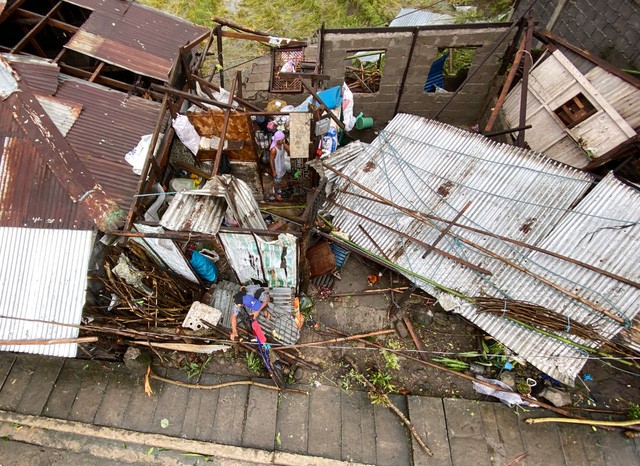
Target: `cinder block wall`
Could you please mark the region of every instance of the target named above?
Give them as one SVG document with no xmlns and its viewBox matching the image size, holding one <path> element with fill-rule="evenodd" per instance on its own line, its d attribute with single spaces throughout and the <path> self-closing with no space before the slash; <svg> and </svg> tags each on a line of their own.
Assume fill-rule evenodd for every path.
<svg viewBox="0 0 640 466">
<path fill-rule="evenodd" d="M 367 116 L 373 117 L 375 122 L 382 125 L 393 117 L 396 104 L 400 99 L 398 111 L 432 118 L 452 94 L 425 93 L 423 89 L 431 64 L 438 56 L 438 48 L 475 46 L 477 49 L 469 73 L 477 72 L 440 115 L 438 120 L 457 125 L 469 125 L 477 123 L 495 90 L 496 73 L 506 48 L 512 39 L 514 31 L 505 38 L 491 55 L 491 50 L 504 35 L 510 25 L 505 24 L 444 26 L 412 28 L 348 30 L 325 30 L 323 45 L 323 72 L 332 78 L 325 83 L 325 88 L 343 84 L 346 68 L 351 63 L 346 58 L 358 51 L 385 50 L 385 59 L 379 91 L 375 93 L 354 93 L 355 113 L 363 112 Z M 254 63 L 251 73 L 244 80 L 243 94 L 246 98 L 262 104 L 274 98 L 280 98 L 295 106 L 306 98 L 307 94 L 279 94 L 269 93 L 270 57 L 266 56 Z M 417 36 L 402 94 L 400 95 L 402 79 L 408 63 L 414 30 Z M 316 53 L 308 50 L 306 56 L 315 57 Z"/>
<path fill-rule="evenodd" d="M 537 0 L 533 8 L 533 15 L 539 29 L 547 29 L 574 45 L 587 50 L 608 61 L 619 68 L 640 70 L 640 2 L 636 0 Z M 531 0 L 519 0 L 513 18 L 519 17 L 526 9 Z M 555 9 L 558 9 L 557 19 L 553 21 Z"/>
<path fill-rule="evenodd" d="M 438 27 L 417 29 L 417 38 L 403 90 L 400 96 L 401 82 L 409 57 L 413 31 L 408 29 L 401 32 L 367 32 L 349 33 L 338 30 L 325 32 L 323 72 L 331 76 L 330 86 L 340 84 L 344 77 L 346 67 L 350 61 L 344 59 L 358 50 L 386 50 L 384 67 L 379 91 L 373 94 L 355 93 L 355 110 L 385 122 L 393 117 L 396 103 L 400 98 L 398 112 L 414 114 L 432 118 L 452 94 L 427 93 L 423 89 L 431 65 L 438 55 L 438 48 L 476 46 L 477 48 L 469 73 L 477 72 L 440 115 L 438 120 L 457 125 L 469 125 L 477 122 L 487 101 L 487 95 L 495 79 L 500 60 L 512 37 L 507 37 L 487 59 L 491 50 L 508 29 L 508 25 L 476 25 L 472 27 Z"/>
</svg>

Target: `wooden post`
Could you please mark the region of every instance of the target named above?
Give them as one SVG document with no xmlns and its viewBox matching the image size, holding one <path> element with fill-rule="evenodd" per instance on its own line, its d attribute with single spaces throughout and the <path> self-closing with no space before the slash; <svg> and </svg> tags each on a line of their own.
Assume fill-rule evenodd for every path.
<svg viewBox="0 0 640 466">
<path fill-rule="evenodd" d="M 520 110 L 519 121 L 519 127 L 524 127 L 526 124 L 526 112 L 528 89 L 528 82 L 529 72 L 532 64 L 532 60 L 530 52 L 534 26 L 534 22 L 530 13 L 529 15 L 525 37 L 525 44 L 524 49 L 526 56 L 523 63 L 523 74 L 521 88 Z M 525 130 L 521 130 L 518 135 L 517 140 L 517 145 L 520 147 L 524 147 L 525 143 Z"/>
<path fill-rule="evenodd" d="M 222 26 L 220 25 L 216 27 L 217 50 L 218 52 L 218 61 L 221 68 L 219 75 L 220 85 L 223 89 L 225 85 L 224 80 L 224 70 L 222 46 Z M 211 76 L 211 80 L 216 71 L 214 66 L 214 71 Z"/>
<path fill-rule="evenodd" d="M 399 108 L 405 85 L 406 80 L 411 63 L 413 54 L 419 31 L 417 27 L 413 31 L 412 36 L 412 40 L 407 60 L 401 81 L 397 99 L 396 104 L 394 110 L 394 117 L 398 112 Z"/>
<path fill-rule="evenodd" d="M 219 142 L 213 167 L 212 176 L 216 176 L 221 162 L 225 139 L 231 112 L 231 105 L 233 102 L 235 90 L 237 85 L 240 74 L 236 76 L 232 82 L 229 99 L 228 100 L 228 105 L 230 108 L 225 109 L 225 112 L 223 124 L 219 138 Z"/>
</svg>

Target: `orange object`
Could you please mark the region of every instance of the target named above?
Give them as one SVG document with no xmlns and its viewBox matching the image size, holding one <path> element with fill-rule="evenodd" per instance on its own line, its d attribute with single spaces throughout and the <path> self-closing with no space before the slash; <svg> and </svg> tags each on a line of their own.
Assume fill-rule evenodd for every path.
<svg viewBox="0 0 640 466">
<path fill-rule="evenodd" d="M 303 324 L 305 319 L 301 312 L 299 311 L 297 311 L 294 316 L 294 319 L 296 323 L 297 328 L 299 329 L 301 328 Z"/>
</svg>

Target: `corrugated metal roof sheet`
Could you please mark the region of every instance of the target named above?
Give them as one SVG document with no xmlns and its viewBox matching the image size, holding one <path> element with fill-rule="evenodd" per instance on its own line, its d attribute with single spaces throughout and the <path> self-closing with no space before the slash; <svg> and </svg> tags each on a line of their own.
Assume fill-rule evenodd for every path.
<svg viewBox="0 0 640 466">
<path fill-rule="evenodd" d="M 298 252 L 297 239 L 292 235 L 284 233 L 279 235 L 276 240 L 266 240 L 256 235 L 245 233 L 222 233 L 218 234 L 226 253 L 228 260 L 241 283 L 250 283 L 254 279 L 274 287 L 286 287 L 297 288 L 298 260 Z"/>
<path fill-rule="evenodd" d="M 581 204 L 571 211 L 572 206 L 583 197 L 593 180 L 590 175 L 555 162 L 538 153 L 491 141 L 480 135 L 415 116 L 400 114 L 394 118 L 376 140 L 344 167 L 346 176 L 388 199 L 413 211 L 451 220 L 471 200 L 471 206 L 458 222 L 528 243 L 563 252 L 572 257 L 583 251 L 582 260 L 633 279 L 630 266 L 640 259 L 632 248 L 640 246 L 628 238 L 615 238 L 616 230 L 601 230 L 609 244 L 630 243 L 629 249 L 623 247 L 620 254 L 609 247 L 610 259 L 603 265 L 598 249 L 585 248 L 587 244 L 574 244 L 575 250 L 569 250 L 571 232 L 588 232 L 599 226 L 593 216 L 612 226 L 638 219 L 640 212 L 636 193 L 604 184 L 584 199 L 595 204 Z M 327 210 L 335 216 L 333 222 L 357 244 L 378 255 L 377 249 L 357 225 L 361 225 L 403 270 L 406 276 L 434 295 L 442 294 L 430 281 L 472 297 L 484 295 L 510 298 L 535 303 L 558 311 L 572 319 L 603 324 L 601 336 L 610 337 L 624 327 L 610 319 L 597 316 L 593 310 L 536 279 L 448 235 L 438 244 L 438 248 L 491 271 L 493 276 L 483 275 L 433 251 L 423 258 L 424 248 L 379 225 L 355 216 L 336 206 L 328 205 Z M 453 227 L 451 233 L 481 246 L 559 284 L 617 314 L 631 318 L 638 310 L 639 290 L 554 258 L 540 255 L 497 238 Z M 570 385 L 586 359 L 583 353 L 565 344 L 526 329 L 498 316 L 477 313 L 473 306 L 463 305 L 457 311 L 552 377 Z M 428 244 L 433 244 L 446 224 L 441 222 L 436 229 L 397 210 L 367 199 L 334 191 L 338 203 Z M 329 179 L 350 192 L 372 197 L 354 185 L 328 173 Z M 619 204 L 635 203 L 636 207 L 621 210 L 617 218 L 607 197 Z M 617 200 L 610 191 L 621 191 Z M 562 237 L 567 244 L 555 244 Z M 599 189 L 607 190 L 605 198 Z"/>
<path fill-rule="evenodd" d="M 389 27 L 421 26 L 432 25 L 436 25 L 453 24 L 454 20 L 453 16 L 447 14 L 443 14 L 411 8 L 402 8 L 396 17 L 390 22 Z"/>
<path fill-rule="evenodd" d="M 13 228 L 0 228 L 0 316 L 0 339 L 51 339 L 74 338 L 78 336 L 78 328 L 12 319 L 16 318 L 36 320 L 74 325 L 79 325 L 85 300 L 88 268 L 95 237 L 93 231 Z M 68 357 L 76 357 L 77 344 L 56 345 L 0 346 L 1 351 L 14 351 Z"/>
<path fill-rule="evenodd" d="M 211 179 L 200 189 L 178 193 L 172 201 L 159 223 L 166 228 L 177 231 L 182 230 L 193 231 L 215 235 L 218 231 L 228 207 L 230 208 L 238 222 L 240 227 L 266 230 L 267 228 L 251 189 L 244 181 L 230 175 L 221 175 Z"/>
<path fill-rule="evenodd" d="M 106 192 L 126 212 L 132 203 L 132 197 L 137 188 L 138 178 L 124 158 L 127 152 L 136 147 L 142 136 L 153 132 L 160 110 L 159 103 L 133 96 L 92 83 L 61 75 L 59 88 L 55 96 L 82 105 L 82 111 L 65 138 L 91 173 L 100 183 Z"/>
<path fill-rule="evenodd" d="M 179 55 L 179 48 L 207 33 L 208 29 L 144 6 L 130 2 L 121 17 L 115 16 L 102 7 L 93 11 L 88 19 L 65 46 L 65 47 L 145 76 L 167 81 L 171 70 Z"/>
<path fill-rule="evenodd" d="M 59 68 L 57 64 L 51 63 L 47 60 L 36 57 L 4 53 L 1 55 L 11 66 L 34 93 L 40 93 L 48 95 L 54 95 L 57 88 L 58 82 Z"/>
</svg>

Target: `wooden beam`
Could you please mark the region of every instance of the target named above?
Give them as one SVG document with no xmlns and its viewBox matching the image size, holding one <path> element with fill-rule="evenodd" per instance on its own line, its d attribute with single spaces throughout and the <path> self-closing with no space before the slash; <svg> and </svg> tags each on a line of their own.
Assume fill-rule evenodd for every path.
<svg viewBox="0 0 640 466">
<path fill-rule="evenodd" d="M 529 74 L 532 63 L 531 49 L 534 26 L 534 21 L 532 16 L 530 13 L 527 22 L 527 28 L 525 34 L 525 38 L 524 51 L 526 55 L 524 58 L 523 67 L 523 73 L 521 87 L 519 123 L 518 127 L 522 128 L 526 126 L 526 118 Z M 525 131 L 523 128 L 518 134 L 517 140 L 517 144 L 520 148 L 525 146 Z"/>
<path fill-rule="evenodd" d="M 314 98 L 327 113 L 330 118 L 346 133 L 345 127 L 343 123 L 339 119 L 328 107 L 311 87 L 302 80 L 301 81 L 302 85 Z"/>
<path fill-rule="evenodd" d="M 238 69 L 236 76 L 232 82 L 228 102 L 229 108 L 225 109 L 223 124 L 219 138 L 219 140 L 212 172 L 212 176 L 217 176 L 222 157 L 225 139 L 231 114 L 231 110 L 236 87 L 241 80 L 241 71 Z"/>
<path fill-rule="evenodd" d="M 427 258 L 426 257 L 441 240 L 449 231 L 453 223 L 458 221 L 459 219 L 466 211 L 471 205 L 472 201 L 468 201 L 458 213 L 457 213 L 452 222 L 447 225 L 445 229 L 441 231 L 440 235 L 438 237 L 434 242 L 431 247 L 426 250 L 421 259 Z"/>
<path fill-rule="evenodd" d="M 219 66 L 221 67 L 221 71 L 219 72 L 220 78 L 219 76 L 220 85 L 223 89 L 225 87 L 224 78 L 223 50 L 222 33 L 222 26 L 217 26 L 216 31 L 217 55 Z M 215 73 L 215 66 L 214 70 L 211 76 L 211 81 Z"/>
<path fill-rule="evenodd" d="M 228 19 L 217 17 L 212 17 L 212 21 L 221 25 L 222 26 L 226 26 L 234 29 L 252 34 L 264 36 L 268 37 L 271 34 L 264 32 L 262 32 L 234 22 Z"/>
<path fill-rule="evenodd" d="M 401 100 L 404 90 L 406 80 L 411 63 L 419 31 L 417 27 L 412 31 L 412 40 L 410 48 L 405 67 L 401 81 L 395 106 L 393 115 L 395 116 L 398 112 L 400 105 Z"/>
<path fill-rule="evenodd" d="M 523 37 L 506 80 L 502 87 L 501 92 L 488 121 L 485 127 L 485 132 L 490 132 L 498 117 L 500 111 L 505 101 L 520 64 L 524 52 L 526 40 L 526 37 Z"/>
<path fill-rule="evenodd" d="M 59 29 L 61 29 L 71 33 L 76 33 L 79 28 L 70 24 L 57 20 L 51 18 L 47 18 L 47 24 L 48 24 Z M 46 16 L 22 9 L 18 9 L 17 13 L 24 17 L 41 19 Z"/>
<path fill-rule="evenodd" d="M 62 1 L 60 1 L 54 5 L 48 13 L 40 19 L 34 27 L 11 49 L 11 53 L 16 53 L 19 51 L 45 26 L 52 15 L 58 11 L 62 4 Z"/>
<path fill-rule="evenodd" d="M 95 70 L 91 75 L 88 81 L 90 82 L 94 82 L 97 77 L 98 77 L 105 65 L 105 63 L 101 61 L 98 65 Z"/>
<path fill-rule="evenodd" d="M 27 0 L 15 0 L 13 3 L 8 6 L 5 6 L 5 8 L 0 15 L 0 23 L 1 23 L 20 8 L 20 6 Z"/>
<path fill-rule="evenodd" d="M 217 92 L 220 92 L 221 88 L 200 77 L 193 74 L 193 79 L 194 79 L 203 86 L 203 92 L 205 88 L 209 88 Z M 257 112 L 261 112 L 264 110 L 244 100 L 236 95 L 234 98 L 234 101 L 248 109 L 253 110 Z"/>
<path fill-rule="evenodd" d="M 155 84 L 151 84 L 151 88 L 158 91 L 158 92 L 167 93 L 186 99 L 195 104 L 196 102 L 205 103 L 217 106 L 224 109 L 230 109 L 242 111 L 242 109 L 235 108 L 231 105 L 212 99 L 200 97 L 200 96 L 183 91 L 167 86 Z"/>
<path fill-rule="evenodd" d="M 110 78 L 102 76 L 96 76 L 95 82 L 109 86 L 118 89 L 129 91 L 134 87 L 129 84 Z M 62 71 L 70 75 L 87 79 L 91 78 L 92 74 L 91 72 L 84 70 L 68 65 L 64 63 L 57 63 Z"/>
<path fill-rule="evenodd" d="M 221 36 L 226 37 L 253 41 L 276 46 L 277 48 L 296 47 L 304 47 L 308 45 L 304 42 L 286 38 L 273 38 L 254 34 L 230 31 L 221 31 Z M 274 40 L 280 43 L 274 43 Z"/>
</svg>

